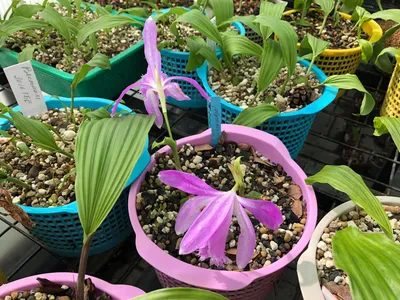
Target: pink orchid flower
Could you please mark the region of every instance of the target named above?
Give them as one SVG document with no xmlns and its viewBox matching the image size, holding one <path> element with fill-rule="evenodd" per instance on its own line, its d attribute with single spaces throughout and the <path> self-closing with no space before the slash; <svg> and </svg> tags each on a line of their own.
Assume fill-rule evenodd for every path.
<svg viewBox="0 0 400 300">
<path fill-rule="evenodd" d="M 278 207 L 273 203 L 269 201 L 248 199 L 238 196 L 233 190 L 226 192 L 218 191 L 207 185 L 204 181 L 192 174 L 171 170 L 159 172 L 159 179 L 165 184 L 196 196 L 190 199 L 182 206 L 176 219 L 175 230 L 178 235 L 185 233 L 187 231 L 180 244 L 179 254 L 183 255 L 199 251 L 200 260 L 204 260 L 210 257 L 210 263 L 219 266 L 230 262 L 229 258 L 225 256 L 225 246 L 231 222 L 232 215 L 236 215 L 240 228 L 240 234 L 238 242 L 236 261 L 239 268 L 243 269 L 250 261 L 256 245 L 256 238 L 254 228 L 251 221 L 245 210 L 246 209 L 252 213 L 258 220 L 270 229 L 276 230 L 283 221 L 282 215 Z"/>
<path fill-rule="evenodd" d="M 208 95 L 200 85 L 193 79 L 181 76 L 176 76 L 168 77 L 161 69 L 161 55 L 157 48 L 157 26 L 153 19 L 150 16 L 146 21 L 144 27 L 143 34 L 145 58 L 146 58 L 148 64 L 147 73 L 143 76 L 141 80 L 127 87 L 121 94 L 117 100 L 112 110 L 111 116 L 115 114 L 118 105 L 124 95 L 133 88 L 140 86 L 140 92 L 145 98 L 144 102 L 146 110 L 150 114 L 156 114 L 156 118 L 155 122 L 156 126 L 160 128 L 163 123 L 163 112 L 164 116 L 167 112 L 166 103 L 166 97 L 171 97 L 179 101 L 190 100 L 190 99 L 187 95 L 183 93 L 178 83 L 172 82 L 174 80 L 181 80 L 186 81 L 193 85 L 207 101 L 211 98 Z M 159 109 L 159 101 L 161 105 L 162 114 Z"/>
</svg>

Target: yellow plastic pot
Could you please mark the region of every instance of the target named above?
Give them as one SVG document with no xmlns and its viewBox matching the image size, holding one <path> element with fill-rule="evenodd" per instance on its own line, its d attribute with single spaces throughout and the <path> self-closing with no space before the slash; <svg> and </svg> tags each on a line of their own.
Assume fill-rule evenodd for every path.
<svg viewBox="0 0 400 300">
<path fill-rule="evenodd" d="M 344 74 L 351 73 L 355 73 L 361 61 L 361 46 L 349 49 L 327 49 L 317 58 L 315 63 L 327 76 Z M 382 30 L 378 23 L 372 20 L 363 24 L 362 29 L 369 37 L 369 41 L 373 43 L 377 42 L 382 36 Z M 341 17 L 347 20 L 351 19 L 351 15 L 346 14 L 340 12 Z M 300 10 L 290 10 L 283 13 L 283 15 L 290 15 Z M 300 47 L 300 42 L 297 46 Z"/>
<path fill-rule="evenodd" d="M 381 108 L 380 115 L 383 116 L 400 118 L 400 56 L 397 56 L 396 59 L 397 61 L 396 66 L 392 75 L 385 98 L 383 104 Z"/>
</svg>

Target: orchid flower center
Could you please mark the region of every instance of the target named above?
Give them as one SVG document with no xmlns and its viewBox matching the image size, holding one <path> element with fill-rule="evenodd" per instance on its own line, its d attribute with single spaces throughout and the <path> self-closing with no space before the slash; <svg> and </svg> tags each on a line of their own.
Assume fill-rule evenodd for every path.
<svg viewBox="0 0 400 300">
<path fill-rule="evenodd" d="M 160 101 L 163 114 L 167 113 L 166 102 L 166 98 L 165 96 L 163 84 L 162 84 L 160 75 L 157 69 L 157 68 L 154 69 L 154 73 L 155 79 L 157 92 L 159 96 Z"/>
</svg>

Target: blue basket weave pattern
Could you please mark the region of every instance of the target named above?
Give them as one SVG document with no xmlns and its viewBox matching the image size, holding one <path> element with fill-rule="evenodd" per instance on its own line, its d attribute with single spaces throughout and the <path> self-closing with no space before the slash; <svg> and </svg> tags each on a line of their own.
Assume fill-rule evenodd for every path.
<svg viewBox="0 0 400 300">
<path fill-rule="evenodd" d="M 335 99 L 338 92 L 338 88 L 329 87 L 325 86 L 321 97 L 309 105 L 297 111 L 280 113 L 279 115 L 257 126 L 257 129 L 267 132 L 277 137 L 285 144 L 293 159 L 297 157 L 303 146 L 309 131 L 315 118 L 316 114 L 327 106 Z M 222 122 L 230 125 L 243 109 L 224 100 L 221 101 L 222 117 Z M 198 69 L 198 73 L 206 90 L 210 96 L 215 96 L 215 94 L 210 87 L 208 83 L 208 66 L 206 62 L 202 67 Z M 327 77 L 319 68 L 314 65 L 311 70 L 316 74 L 319 81 L 323 82 Z M 310 62 L 303 60 L 299 62 L 304 66 L 308 67 Z M 208 115 L 209 123 L 210 125 L 210 112 Z M 211 108 L 209 104 L 207 108 Z"/>
<path fill-rule="evenodd" d="M 77 204 L 74 202 L 67 205 L 53 208 L 38 208 L 20 205 L 36 225 L 31 231 L 32 235 L 37 238 L 52 251 L 62 256 L 75 257 L 80 255 L 83 239 L 83 232 L 78 214 Z M 90 249 L 90 255 L 98 254 L 111 249 L 124 240 L 133 232 L 128 213 L 128 197 L 130 185 L 143 171 L 150 161 L 150 156 L 148 152 L 148 140 L 143 152 L 131 175 L 123 192 L 111 211 L 101 226 L 95 234 Z M 75 98 L 75 107 L 82 107 L 94 109 L 106 106 L 112 102 L 108 100 L 96 98 L 85 98 Z M 61 108 L 63 107 L 60 101 L 46 97 L 46 103 L 48 108 Z M 125 110 L 130 111 L 132 110 L 123 105 L 118 105 L 118 111 Z M 10 125 L 0 120 L 0 128 L 5 129 Z M 69 104 L 71 99 L 61 98 L 64 103 Z M 19 111 L 19 106 L 12 109 Z"/>
</svg>

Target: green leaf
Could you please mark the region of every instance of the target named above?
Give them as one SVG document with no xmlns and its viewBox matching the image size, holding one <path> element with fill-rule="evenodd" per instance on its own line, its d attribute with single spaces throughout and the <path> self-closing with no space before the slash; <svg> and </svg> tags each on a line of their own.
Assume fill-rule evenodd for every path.
<svg viewBox="0 0 400 300">
<path fill-rule="evenodd" d="M 157 12 L 157 14 L 153 19 L 157 22 L 159 21 L 164 23 L 165 22 L 169 19 L 169 17 L 174 15 L 176 16 L 180 16 L 185 14 L 189 12 L 184 8 L 182 7 L 172 7 L 174 8 L 170 8 L 169 11 L 165 12 Z M 143 4 L 143 1 L 142 2 Z"/>
<path fill-rule="evenodd" d="M 214 16 L 215 16 L 216 20 L 216 24 L 217 26 L 224 22 L 225 21 L 232 18 L 234 15 L 234 8 L 233 1 L 231 0 L 210 0 L 210 3 L 212 7 Z"/>
<path fill-rule="evenodd" d="M 21 142 L 17 142 L 16 145 L 20 151 L 26 154 L 26 155 L 30 155 L 31 153 L 29 147 L 25 144 L 27 143 Z"/>
<path fill-rule="evenodd" d="M 71 37 L 68 24 L 65 20 L 63 16 L 58 13 L 53 7 L 47 6 L 40 14 L 40 16 L 49 24 L 54 27 L 57 31 L 65 40 L 69 42 L 71 41 Z"/>
<path fill-rule="evenodd" d="M 348 90 L 355 89 L 359 91 L 364 93 L 364 98 L 360 110 L 360 115 L 368 115 L 373 109 L 375 105 L 375 101 L 371 94 L 366 90 L 356 75 L 352 74 L 346 74 L 344 75 L 333 75 L 328 77 L 321 85 L 332 86 L 341 89 Z"/>
<path fill-rule="evenodd" d="M 41 20 L 36 20 L 19 16 L 15 16 L 10 19 L 0 24 L 0 30 L 6 32 L 10 35 L 15 32 L 30 29 L 41 29 L 45 27 L 46 27 L 47 23 Z"/>
<path fill-rule="evenodd" d="M 310 34 L 306 34 L 306 35 L 303 39 L 300 45 L 299 54 L 302 58 L 311 53 L 312 53 L 311 59 L 309 60 L 314 60 L 325 50 L 329 48 L 330 44 L 331 43 L 316 38 Z M 308 55 L 307 58 L 309 57 Z"/>
<path fill-rule="evenodd" d="M 287 22 L 281 20 L 277 20 L 273 17 L 259 16 L 254 21 L 264 26 L 270 27 L 275 34 L 279 37 L 279 42 L 281 46 L 282 53 L 285 64 L 288 69 L 288 77 L 294 74 L 296 68 L 297 58 L 297 44 L 298 38 L 296 33 L 291 25 Z"/>
<path fill-rule="evenodd" d="M 363 19 L 370 19 L 371 14 L 365 9 L 363 7 L 359 6 L 357 6 L 354 11 L 352 15 L 351 21 L 361 21 Z"/>
<path fill-rule="evenodd" d="M 260 7 L 260 15 L 268 17 L 271 17 L 275 19 L 280 20 L 284 11 L 286 7 L 287 3 L 281 3 L 275 4 L 271 2 L 266 1 L 262 1 Z M 260 29 L 263 40 L 265 40 L 271 35 L 273 31 L 267 26 L 260 25 Z"/>
<path fill-rule="evenodd" d="M 152 8 L 153 9 L 157 10 L 158 8 L 156 3 L 149 1 L 140 1 L 141 4 L 145 4 Z"/>
<path fill-rule="evenodd" d="M 374 120 L 374 125 L 375 129 L 374 134 L 376 136 L 380 136 L 389 132 L 397 148 L 400 152 L 400 119 L 396 118 L 388 117 L 375 117 Z"/>
<path fill-rule="evenodd" d="M 223 43 L 226 50 L 231 56 L 238 55 L 247 55 L 252 56 L 261 57 L 263 52 L 263 48 L 249 39 L 245 36 L 240 35 L 236 34 L 223 34 Z"/>
<path fill-rule="evenodd" d="M 94 4 L 96 14 L 100 15 L 98 16 L 107 15 L 111 15 L 110 11 L 109 11 L 105 8 L 101 6 L 98 4 Z"/>
<path fill-rule="evenodd" d="M 110 62 L 109 58 L 105 55 L 103 54 L 97 53 L 89 62 L 82 66 L 79 70 L 74 76 L 74 77 L 73 81 L 71 85 L 71 89 L 75 90 L 79 83 L 83 81 L 91 69 L 97 67 L 104 69 L 110 69 Z"/>
<path fill-rule="evenodd" d="M 395 56 L 399 56 L 400 54 L 400 49 L 398 49 L 393 47 L 390 47 L 383 49 L 378 55 L 375 62 L 376 66 L 382 70 L 387 73 L 393 73 L 394 63 L 388 62 L 388 59 L 386 54 L 389 53 L 393 54 Z"/>
<path fill-rule="evenodd" d="M 362 6 L 364 0 L 342 0 L 343 6 L 342 4 L 341 11 L 348 14 L 353 12 L 356 7 L 358 6 Z"/>
<path fill-rule="evenodd" d="M 358 42 L 361 47 L 362 51 L 362 60 L 364 63 L 368 63 L 373 54 L 373 47 L 372 43 L 368 41 L 363 39 L 359 39 Z"/>
<path fill-rule="evenodd" d="M 24 116 L 19 112 L 11 110 L 9 112 L 13 120 L 15 127 L 22 133 L 30 137 L 33 143 L 46 150 L 56 152 L 60 152 L 60 148 L 57 145 L 53 136 L 45 124 L 44 124 L 38 120 L 31 119 Z"/>
<path fill-rule="evenodd" d="M 149 12 L 147 8 L 139 7 L 135 7 L 133 8 L 129 8 L 121 11 L 118 13 L 121 13 L 125 12 L 131 15 L 132 15 L 140 17 L 147 17 L 149 16 Z"/>
<path fill-rule="evenodd" d="M 380 227 L 390 239 L 393 239 L 393 234 L 391 225 L 387 216 L 380 202 L 371 192 L 365 184 L 360 175 L 359 175 L 347 166 L 325 166 L 320 172 L 306 179 L 306 183 L 310 185 L 317 183 L 327 183 L 337 190 L 347 194 L 354 203 L 362 208 L 377 222 Z"/>
<path fill-rule="evenodd" d="M 215 51 L 213 51 L 201 37 L 192 36 L 187 39 L 188 47 L 190 52 L 189 60 L 186 66 L 186 71 L 192 71 L 198 68 L 203 65 L 204 61 L 207 60 L 209 64 L 213 67 L 218 70 L 222 70 L 222 65 L 216 55 Z"/>
<path fill-rule="evenodd" d="M 371 16 L 370 14 L 370 18 L 374 19 L 391 20 L 397 23 L 400 23 L 400 9 L 387 9 L 389 10 L 385 10 L 374 13 Z"/>
<path fill-rule="evenodd" d="M 100 120 L 105 118 L 109 118 L 111 117 L 110 113 L 106 108 L 102 107 L 96 110 L 85 113 L 85 115 L 89 117 L 92 120 Z"/>
<path fill-rule="evenodd" d="M 35 50 L 39 48 L 39 46 L 37 45 L 27 45 L 18 55 L 18 63 L 19 63 L 32 60 L 33 58 L 33 54 Z"/>
<path fill-rule="evenodd" d="M 263 195 L 261 193 L 254 191 L 250 191 L 245 197 L 249 199 L 251 199 L 260 200 Z"/>
<path fill-rule="evenodd" d="M 218 26 L 220 28 L 233 23 L 235 22 L 239 22 L 243 24 L 247 27 L 248 27 L 258 34 L 260 37 L 261 35 L 260 26 L 253 23 L 256 17 L 252 15 L 250 16 L 235 16 L 232 18 L 228 20 L 227 20 Z"/>
<path fill-rule="evenodd" d="M 347 228 L 339 231 L 334 235 L 332 243 L 333 245 L 334 261 L 338 268 L 342 269 L 349 275 L 352 299 L 357 300 L 375 300 L 380 299 L 393 300 L 397 299 L 400 294 L 400 259 L 400 245 L 395 243 L 385 236 L 379 233 L 363 233 L 351 226 Z"/>
<path fill-rule="evenodd" d="M 109 15 L 105 15 L 101 17 L 90 22 L 78 30 L 77 39 L 79 45 L 83 43 L 91 34 L 101 30 L 117 27 L 128 24 L 133 24 L 144 25 L 128 16 L 121 16 L 117 15 L 115 16 Z"/>
<path fill-rule="evenodd" d="M 271 83 L 275 80 L 281 69 L 283 64 L 283 59 L 281 47 L 278 42 L 271 39 L 267 39 L 264 44 L 265 44 L 264 49 L 262 54 L 261 63 L 260 69 L 258 77 L 258 85 L 257 83 L 258 92 L 261 92 L 268 88 Z"/>
<path fill-rule="evenodd" d="M 331 0 L 315 0 L 315 3 L 319 5 L 323 11 L 324 13 L 324 15 L 329 15 L 334 8 L 335 4 L 335 1 Z"/>
<path fill-rule="evenodd" d="M 181 299 L 184 300 L 198 300 L 202 299 L 213 300 L 219 300 L 228 299 L 218 294 L 210 291 L 201 289 L 189 288 L 168 288 L 154 291 L 140 296 L 135 297 L 134 300 L 168 300 L 166 299 L 175 300 Z"/>
<path fill-rule="evenodd" d="M 221 35 L 213 23 L 203 14 L 197 10 L 192 10 L 187 12 L 179 17 L 175 22 L 189 24 L 196 30 L 206 37 L 212 40 L 221 46 L 223 43 Z"/>
<path fill-rule="evenodd" d="M 72 7 L 70 1 L 71 0 L 57 0 L 57 1 L 62 7 L 66 8 L 68 12 L 68 16 L 71 17 L 72 13 Z"/>
<path fill-rule="evenodd" d="M 27 18 L 31 18 L 37 13 L 43 10 L 44 8 L 44 7 L 40 5 L 36 5 L 22 4 L 13 10 L 13 15 L 16 16 L 21 16 Z"/>
<path fill-rule="evenodd" d="M 135 114 L 117 118 L 109 118 L 98 120 L 85 121 L 80 128 L 76 143 L 75 159 L 76 167 L 76 180 L 75 187 L 79 217 L 84 231 L 84 242 L 98 229 L 113 207 L 125 186 L 137 162 L 143 151 L 149 131 L 154 121 L 155 117 Z"/>
<path fill-rule="evenodd" d="M 264 103 L 254 107 L 250 107 L 243 110 L 237 117 L 232 124 L 245 126 L 254 128 L 256 127 L 265 121 L 279 114 L 279 110 L 273 105 Z"/>
</svg>

